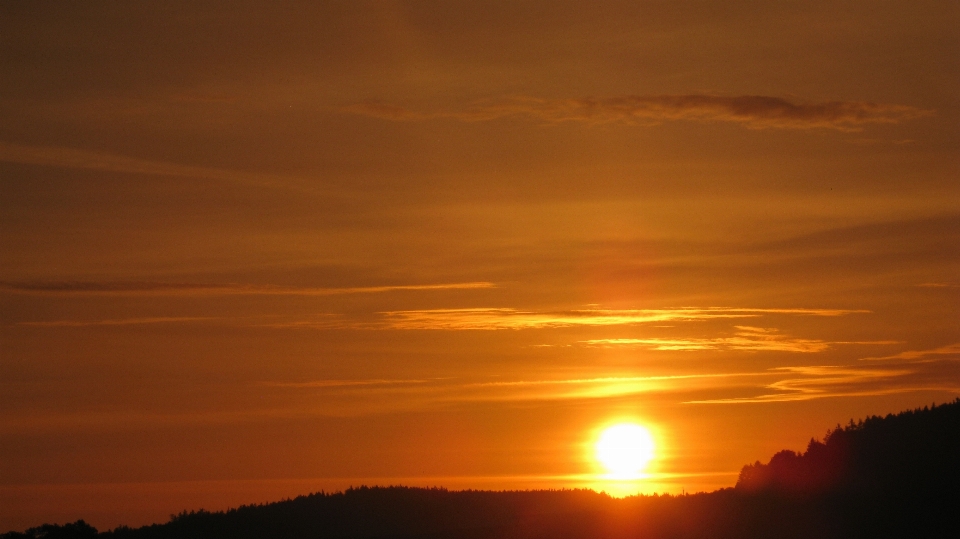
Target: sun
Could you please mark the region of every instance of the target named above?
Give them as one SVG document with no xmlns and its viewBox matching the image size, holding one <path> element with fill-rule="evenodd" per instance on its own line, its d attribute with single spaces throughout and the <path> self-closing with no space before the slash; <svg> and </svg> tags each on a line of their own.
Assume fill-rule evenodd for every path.
<svg viewBox="0 0 960 539">
<path fill-rule="evenodd" d="M 635 479 L 641 477 L 642 473 L 654 456 L 655 446 L 653 439 L 648 429 L 640 425 L 631 423 L 621 423 L 606 428 L 601 434 L 595 446 L 595 455 L 600 464 L 608 470 L 611 479 Z"/>
</svg>

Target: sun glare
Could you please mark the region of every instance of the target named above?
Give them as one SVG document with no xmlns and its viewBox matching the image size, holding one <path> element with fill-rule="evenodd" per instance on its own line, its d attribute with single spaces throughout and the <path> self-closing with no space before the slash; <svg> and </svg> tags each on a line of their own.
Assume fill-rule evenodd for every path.
<svg viewBox="0 0 960 539">
<path fill-rule="evenodd" d="M 650 432 L 643 426 L 630 423 L 623 423 L 608 427 L 601 434 L 595 446 L 595 455 L 600 464 L 610 473 L 609 477 L 613 479 L 635 479 L 641 477 L 648 464 L 654 456 L 655 445 Z"/>
</svg>

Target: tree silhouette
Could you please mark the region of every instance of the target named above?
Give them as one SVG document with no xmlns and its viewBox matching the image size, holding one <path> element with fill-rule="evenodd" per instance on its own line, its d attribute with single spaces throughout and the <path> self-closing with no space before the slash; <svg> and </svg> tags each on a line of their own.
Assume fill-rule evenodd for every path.
<svg viewBox="0 0 960 539">
<path fill-rule="evenodd" d="M 51 524 L 44 524 L 38 527 L 31 528 L 22 533 L 16 532 L 10 532 L 2 535 L 3 539 L 86 539 L 98 537 L 98 531 L 83 520 L 79 520 L 73 523 L 68 523 L 63 525 Z"/>
</svg>

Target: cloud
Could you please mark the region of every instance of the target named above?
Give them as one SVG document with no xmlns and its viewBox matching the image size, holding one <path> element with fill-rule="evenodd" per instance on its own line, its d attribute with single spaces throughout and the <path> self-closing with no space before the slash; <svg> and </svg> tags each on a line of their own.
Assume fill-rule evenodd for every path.
<svg viewBox="0 0 960 539">
<path fill-rule="evenodd" d="M 64 414 L 5 417 L 0 420 L 0 431 L 7 433 L 45 429 L 76 429 L 97 425 L 127 426 L 140 429 L 145 424 L 199 424 L 232 423 L 278 418 L 311 417 L 349 417 L 405 411 L 416 411 L 476 403 L 522 403 L 634 398 L 641 395 L 669 399 L 677 395 L 706 395 L 711 393 L 752 391 L 759 394 L 726 398 L 708 398 L 683 401 L 688 404 L 738 404 L 801 401 L 825 398 L 872 396 L 924 391 L 943 391 L 960 393 L 960 362 L 944 362 L 938 367 L 931 364 L 911 364 L 894 368 L 869 366 L 793 366 L 755 371 L 639 376 L 592 376 L 565 378 L 476 379 L 456 378 L 394 379 L 387 378 L 286 381 L 263 381 L 256 384 L 261 395 L 272 390 L 279 399 L 264 399 L 279 405 L 238 410 L 199 409 L 184 413 L 162 414 L 129 410 L 108 412 L 76 410 Z"/>
<path fill-rule="evenodd" d="M 508 308 L 434 309 L 378 312 L 379 319 L 351 319 L 335 313 L 318 313 L 308 318 L 254 322 L 248 319 L 242 322 L 242 326 L 279 329 L 427 330 L 469 330 L 540 329 L 585 326 L 617 326 L 652 323 L 720 319 L 754 318 L 769 314 L 782 314 L 831 317 L 870 311 L 830 309 L 763 309 L 711 307 L 706 308 L 685 307 L 672 309 L 650 309 L 628 310 L 593 309 L 546 312 L 525 311 Z M 63 283 L 48 285 L 33 285 L 12 289 L 19 293 L 43 293 L 113 295 L 192 295 L 285 295 L 318 296 L 412 290 L 484 289 L 494 287 L 493 283 L 481 282 L 429 285 L 408 285 L 342 288 L 297 288 L 230 286 L 177 285 L 144 283 L 95 285 L 86 282 L 75 286 Z M 742 331 L 735 337 L 725 339 L 601 339 L 583 343 L 595 345 L 645 345 L 664 350 L 716 349 L 722 345 L 729 349 L 784 350 L 797 352 L 799 347 L 824 348 L 830 344 L 814 340 L 788 339 L 759 328 L 738 326 Z M 21 322 L 17 325 L 45 327 L 70 327 L 118 325 L 145 323 L 205 321 L 209 318 L 133 318 L 121 320 Z M 887 340 L 857 344 L 888 344 Z"/>
<path fill-rule="evenodd" d="M 379 293 L 395 291 L 420 291 L 462 289 L 484 289 L 497 287 L 493 282 L 472 282 L 405 285 L 388 285 L 357 287 L 288 287 L 269 285 L 182 283 L 159 282 L 100 282 L 78 281 L 57 281 L 55 282 L 28 282 L 24 283 L 0 282 L 0 292 L 27 294 L 59 294 L 184 296 L 207 295 L 266 295 L 321 296 L 351 294 Z"/>
<path fill-rule="evenodd" d="M 862 387 L 867 383 L 905 376 L 913 371 L 903 369 L 875 370 L 857 369 L 838 366 L 809 366 L 805 367 L 777 367 L 770 371 L 798 375 L 800 376 L 784 379 L 765 386 L 779 392 L 754 396 L 687 401 L 688 404 L 724 404 L 780 402 L 801 401 L 832 397 L 870 396 L 916 391 L 915 387 L 894 386 L 890 387 Z"/>
<path fill-rule="evenodd" d="M 757 376 L 770 377 L 770 372 L 748 373 L 713 373 L 651 376 L 618 376 L 563 379 L 533 379 L 485 381 L 472 381 L 460 379 L 400 380 L 373 379 L 369 380 L 322 380 L 293 383 L 264 382 L 268 386 L 293 390 L 302 389 L 320 390 L 316 395 L 319 401 L 332 403 L 338 399 L 356 398 L 352 404 L 364 408 L 381 409 L 426 407 L 449 404 L 479 402 L 515 402 L 614 398 L 649 393 L 661 393 L 702 389 L 713 389 L 742 383 L 734 380 Z M 324 397 L 334 399 L 327 402 Z"/>
<path fill-rule="evenodd" d="M 0 161 L 24 164 L 111 172 L 214 180 L 263 187 L 294 189 L 298 191 L 313 190 L 307 189 L 308 183 L 301 178 L 273 174 L 255 173 L 142 159 L 112 153 L 60 147 L 22 145 L 0 142 Z"/>
<path fill-rule="evenodd" d="M 905 351 L 894 355 L 879 357 L 869 357 L 860 359 L 865 361 L 882 360 L 906 360 L 910 361 L 917 360 L 928 360 L 932 356 L 956 356 L 960 359 L 960 343 L 955 343 L 933 349 Z"/>
<path fill-rule="evenodd" d="M 777 392 L 750 396 L 687 401 L 688 404 L 734 404 L 802 401 L 826 398 L 874 396 L 927 391 L 939 391 L 960 393 L 960 380 L 957 362 L 933 362 L 926 364 L 902 364 L 896 367 L 856 366 L 797 366 L 772 368 L 768 372 L 789 376 L 763 387 Z"/>
<path fill-rule="evenodd" d="M 351 329 L 356 329 L 359 324 L 348 322 L 344 319 L 343 315 L 335 313 L 318 313 L 307 319 L 284 320 L 278 321 L 246 324 L 247 327 L 265 328 L 266 329 L 299 330 L 303 329 L 312 330 Z"/>
<path fill-rule="evenodd" d="M 686 321 L 731 318 L 748 318 L 761 316 L 765 314 L 785 314 L 823 316 L 839 316 L 847 314 L 870 312 L 861 310 L 817 309 L 762 309 L 711 307 L 707 308 L 685 307 L 672 309 L 615 310 L 603 309 L 593 309 L 552 312 L 537 312 L 503 308 L 445 309 L 393 311 L 381 313 L 386 319 L 385 328 L 394 329 L 471 330 L 530 329 L 582 326 L 611 326 L 673 321 Z"/>
<path fill-rule="evenodd" d="M 613 398 L 648 393 L 662 393 L 728 386 L 728 380 L 756 376 L 769 376 L 765 373 L 747 373 L 709 373 L 682 375 L 580 378 L 576 379 L 528 380 L 487 382 L 464 385 L 459 392 L 468 400 L 501 401 L 589 399 Z M 481 394 L 472 394 L 477 390 L 482 390 Z"/>
<path fill-rule="evenodd" d="M 339 388 L 406 385 L 419 384 L 427 383 L 430 380 L 420 379 L 366 379 L 344 380 L 330 379 L 332 380 L 317 380 L 301 382 L 264 382 L 264 385 L 272 387 L 295 388 Z"/>
<path fill-rule="evenodd" d="M 200 409 L 181 412 L 166 413 L 132 410 L 80 410 L 12 416 L 0 416 L 0 433 L 8 435 L 22 431 L 83 429 L 95 426 L 123 426 L 140 429 L 145 425 L 221 424 L 268 420 L 278 418 L 331 417 L 350 417 L 406 411 L 418 411 L 477 403 L 519 403 L 622 398 L 636 395 L 706 390 L 743 384 L 742 379 L 759 376 L 769 376 L 769 373 L 706 373 L 708 374 L 537 380 L 483 381 L 459 379 L 391 379 L 313 380 L 298 382 L 265 381 L 256 384 L 258 393 L 280 398 L 263 400 L 276 404 L 237 409 Z"/>
<path fill-rule="evenodd" d="M 141 325 L 152 324 L 168 324 L 185 323 L 206 322 L 220 319 L 215 317 L 145 317 L 141 318 L 106 319 L 96 320 L 67 320 L 47 321 L 21 322 L 17 324 L 21 326 L 40 327 L 80 327 L 113 326 Z"/>
<path fill-rule="evenodd" d="M 735 326 L 738 330 L 733 337 L 703 338 L 676 338 L 672 339 L 656 338 L 645 338 L 641 339 L 629 338 L 597 339 L 581 341 L 581 343 L 591 346 L 635 346 L 651 350 L 666 351 L 731 350 L 758 351 L 776 351 L 806 353 L 822 352 L 835 344 L 874 344 L 878 345 L 895 344 L 898 341 L 829 342 L 818 340 L 794 338 L 777 333 L 778 330 L 771 328 L 760 328 L 745 326 Z"/>
<path fill-rule="evenodd" d="M 552 123 L 577 122 L 594 124 L 621 123 L 632 125 L 652 125 L 666 121 L 733 122 L 752 128 L 808 129 L 821 128 L 849 131 L 858 131 L 868 124 L 896 124 L 907 120 L 933 115 L 932 111 L 911 106 L 857 101 L 833 101 L 814 103 L 796 103 L 777 97 L 749 95 L 728 97 L 702 94 L 682 95 L 631 95 L 606 98 L 583 98 L 549 99 L 524 96 L 477 103 L 463 110 L 443 111 L 419 111 L 392 104 L 373 101 L 348 105 L 341 110 L 345 112 L 396 121 L 411 121 L 438 118 L 450 118 L 466 121 L 487 121 L 510 116 L 528 116 Z"/>
<path fill-rule="evenodd" d="M 373 101 L 351 104 L 340 109 L 344 112 L 360 115 L 396 121 L 407 121 L 422 120 L 440 117 L 447 117 L 451 116 L 450 114 L 436 113 L 425 113 L 412 110 L 396 105 Z"/>
<path fill-rule="evenodd" d="M 738 392 L 738 396 L 685 400 L 685 404 L 735 404 L 804 401 L 826 398 L 859 397 L 930 391 L 960 393 L 960 362 L 943 359 L 924 363 L 877 364 L 788 366 L 753 371 L 637 376 L 603 376 L 564 378 L 526 378 L 510 380 L 419 379 L 325 380 L 291 383 L 269 383 L 276 387 L 288 389 L 317 389 L 320 401 L 329 402 L 345 399 L 369 413 L 399 407 L 410 409 L 473 402 L 513 402 L 618 398 L 638 395 L 701 394 Z"/>
<path fill-rule="evenodd" d="M 219 92 L 184 92 L 171 96 L 171 101 L 186 103 L 199 103 L 203 104 L 218 103 L 233 103 L 239 101 L 240 96 Z"/>
</svg>

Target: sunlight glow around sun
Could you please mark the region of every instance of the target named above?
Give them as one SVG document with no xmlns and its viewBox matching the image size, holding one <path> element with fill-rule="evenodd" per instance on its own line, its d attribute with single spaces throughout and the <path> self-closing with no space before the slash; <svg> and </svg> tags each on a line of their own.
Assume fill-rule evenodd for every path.
<svg viewBox="0 0 960 539">
<path fill-rule="evenodd" d="M 653 438 L 647 428 L 637 424 L 629 423 L 621 423 L 609 427 L 603 430 L 595 446 L 595 456 L 597 460 L 609 473 L 610 478 L 619 480 L 636 479 L 641 477 L 648 464 L 654 458 L 655 446 Z"/>
</svg>

